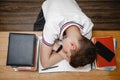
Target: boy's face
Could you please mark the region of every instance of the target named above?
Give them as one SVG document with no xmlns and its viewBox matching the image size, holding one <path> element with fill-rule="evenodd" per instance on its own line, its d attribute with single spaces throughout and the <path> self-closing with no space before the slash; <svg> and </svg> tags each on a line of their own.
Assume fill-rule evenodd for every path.
<svg viewBox="0 0 120 80">
<path fill-rule="evenodd" d="M 66 55 L 67 58 L 70 59 L 71 53 L 70 51 L 71 47 L 70 40 L 67 38 L 63 39 L 62 41 L 63 45 L 62 43 L 63 47 L 63 50 Z"/>
<path fill-rule="evenodd" d="M 66 37 L 67 38 L 65 38 L 62 40 L 63 50 L 66 55 L 66 56 L 69 60 L 70 61 L 71 54 L 71 50 L 75 49 L 74 48 L 73 44 L 74 46 L 74 44 L 78 44 L 73 41 L 73 40 Z"/>
</svg>

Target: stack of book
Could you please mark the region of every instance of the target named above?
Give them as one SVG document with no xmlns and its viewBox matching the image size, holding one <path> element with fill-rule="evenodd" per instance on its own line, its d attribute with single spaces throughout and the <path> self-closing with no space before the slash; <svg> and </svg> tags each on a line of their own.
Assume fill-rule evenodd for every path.
<svg viewBox="0 0 120 80">
<path fill-rule="evenodd" d="M 95 61 L 94 67 L 95 69 L 104 70 L 115 70 L 116 68 L 116 56 L 115 55 L 116 51 L 117 43 L 115 39 L 116 38 L 114 38 L 110 36 L 105 36 L 107 37 L 96 37 L 92 38 L 92 40 L 96 46 L 97 50 L 97 57 Z"/>
<path fill-rule="evenodd" d="M 38 53 L 37 47 L 35 46 L 38 46 L 38 42 L 35 34 L 17 33 L 10 33 L 9 36 L 8 49 L 7 62 L 6 62 L 7 64 L 5 65 L 10 66 L 16 71 L 25 70 L 32 71 L 36 71 L 37 69 Z"/>
</svg>

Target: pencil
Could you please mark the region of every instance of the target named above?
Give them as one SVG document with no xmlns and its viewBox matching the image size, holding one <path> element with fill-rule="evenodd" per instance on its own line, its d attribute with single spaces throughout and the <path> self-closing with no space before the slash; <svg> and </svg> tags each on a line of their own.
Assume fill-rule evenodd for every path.
<svg viewBox="0 0 120 80">
<path fill-rule="evenodd" d="M 53 66 L 51 67 L 50 67 L 42 69 L 42 71 L 50 69 L 57 68 L 59 66 Z"/>
</svg>

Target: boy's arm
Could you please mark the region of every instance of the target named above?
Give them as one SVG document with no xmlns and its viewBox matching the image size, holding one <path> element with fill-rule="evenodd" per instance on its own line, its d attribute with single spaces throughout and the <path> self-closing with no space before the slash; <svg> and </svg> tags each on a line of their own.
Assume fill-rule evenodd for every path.
<svg viewBox="0 0 120 80">
<path fill-rule="evenodd" d="M 44 44 L 42 44 L 41 47 L 40 52 L 41 50 L 40 55 L 40 57 L 42 65 L 44 68 L 49 67 L 55 64 L 64 59 L 60 54 L 53 52 L 52 53 L 53 47 L 50 47 Z M 61 53 L 62 53 L 62 51 L 58 52 Z"/>
</svg>

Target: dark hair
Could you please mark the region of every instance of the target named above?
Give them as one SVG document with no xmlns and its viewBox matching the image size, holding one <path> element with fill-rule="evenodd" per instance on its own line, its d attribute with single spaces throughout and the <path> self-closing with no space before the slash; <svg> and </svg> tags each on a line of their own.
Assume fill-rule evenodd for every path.
<svg viewBox="0 0 120 80">
<path fill-rule="evenodd" d="M 92 41 L 83 36 L 82 37 L 82 38 L 79 42 L 80 48 L 76 51 L 71 51 L 72 55 L 71 56 L 70 65 L 76 68 L 80 66 L 81 66 L 81 67 L 86 65 L 87 64 L 93 63 L 96 58 L 96 50 L 95 46 L 92 42 Z"/>
</svg>

